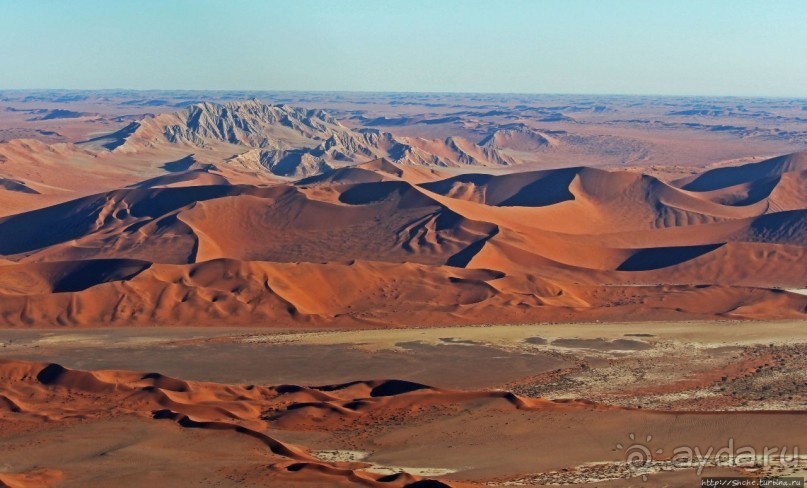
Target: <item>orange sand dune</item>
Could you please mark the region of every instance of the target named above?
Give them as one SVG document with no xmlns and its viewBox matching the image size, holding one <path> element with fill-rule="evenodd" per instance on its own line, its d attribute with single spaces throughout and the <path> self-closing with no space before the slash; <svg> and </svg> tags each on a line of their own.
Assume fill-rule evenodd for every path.
<svg viewBox="0 0 807 488">
<path fill-rule="evenodd" d="M 678 186 L 688 190 L 697 191 L 708 191 L 756 181 L 783 175 L 790 172 L 799 172 L 807 170 L 807 151 L 793 154 L 781 156 L 756 163 L 750 163 L 740 166 L 716 168 L 677 182 Z"/>
<path fill-rule="evenodd" d="M 440 170 L 432 168 L 394 164 L 382 158 L 363 163 L 341 168 L 322 174 L 298 180 L 297 184 L 303 186 L 311 186 L 344 184 L 365 183 L 395 180 L 403 180 L 411 183 L 418 184 L 448 178 L 450 174 Z"/>
<path fill-rule="evenodd" d="M 85 371 L 68 369 L 53 363 L 0 360 L 0 433 L 15 466 L 37 466 L 21 472 L 0 474 L 7 486 L 49 486 L 58 482 L 71 485 L 87 475 L 77 470 L 71 451 L 87 449 L 77 435 L 91 434 L 89 455 L 98 473 L 95 484 L 121 479 L 124 486 L 142 486 L 148 474 L 116 472 L 121 460 L 142 459 L 144 469 L 155 463 L 164 475 L 184 471 L 217 454 L 208 451 L 217 443 L 244 460 L 208 473 L 207 483 L 237 475 L 243 481 L 262 486 L 367 486 L 372 487 L 469 486 L 524 478 L 585 468 L 590 462 L 625 469 L 625 452 L 619 447 L 633 431 L 653 433 L 653 448 L 660 447 L 653 459 L 664 463 L 675 446 L 722 446 L 723 439 L 734 438 L 742 445 L 804 445 L 804 411 L 757 412 L 670 412 L 608 406 L 587 401 L 528 398 L 505 391 L 465 391 L 440 389 L 413 382 L 390 379 L 365 380 L 324 386 L 223 384 L 177 379 L 160 374 L 114 370 Z M 141 450 L 168 436 L 174 441 L 156 452 L 168 460 L 147 455 Z M 70 452 L 53 455 L 52 444 L 62 438 L 72 440 Z M 399 467 L 406 466 L 446 466 L 454 468 L 423 475 L 425 469 Z M 133 425 L 140 434 L 134 446 L 127 443 Z M 604 480 L 621 478 L 612 472 Z M 115 442 L 106 447 L 110 432 Z"/>
<path fill-rule="evenodd" d="M 56 484 L 63 479 L 63 475 L 60 471 L 51 469 L 36 469 L 31 471 L 23 473 L 0 473 L 0 488 L 44 488 L 52 486 Z"/>
<path fill-rule="evenodd" d="M 411 475 L 384 476 L 363 470 L 371 464 L 359 462 L 323 462 L 303 447 L 280 441 L 265 433 L 269 427 L 275 430 L 332 430 L 358 417 L 372 417 L 376 423 L 383 418 L 417 415 L 439 406 L 462 404 L 481 409 L 486 404 L 496 408 L 543 412 L 609 409 L 586 402 L 560 401 L 521 398 L 507 392 L 461 391 L 441 390 L 410 382 L 395 380 L 362 381 L 339 385 L 312 387 L 285 385 L 271 387 L 190 382 L 164 376 L 157 373 L 139 373 L 123 371 L 76 371 L 54 364 L 0 360 L 0 425 L 35 429 L 52 423 L 80 421 L 84 423 L 130 415 L 157 420 L 170 420 L 187 429 L 234 432 L 264 445 L 276 458 L 271 468 L 286 474 L 298 472 L 340 477 L 369 486 L 411 486 L 422 478 Z M 9 486 L 36 486 L 36 482 L 59 479 L 55 471 L 5 477 Z"/>
<path fill-rule="evenodd" d="M 500 272 L 440 266 L 370 262 L 336 263 L 273 263 L 216 260 L 186 265 L 155 264 L 138 272 L 142 262 L 92 261 L 91 267 L 118 281 L 90 282 L 68 279 L 70 286 L 55 293 L 38 293 L 52 284 L 37 284 L 45 275 L 38 264 L 23 264 L 0 267 L 4 278 L 0 321 L 4 326 L 193 325 L 255 325 L 274 326 L 307 325 L 315 326 L 336 325 L 436 324 L 587 320 L 618 316 L 625 319 L 725 317 L 729 318 L 804 317 L 807 296 L 759 288 L 718 285 L 648 285 L 644 286 L 584 285 L 525 276 L 507 276 Z M 74 269 L 75 263 L 64 263 L 58 266 Z"/>
<path fill-rule="evenodd" d="M 126 257 L 180 263 L 222 258 L 271 261 L 309 261 L 320 262 L 361 258 L 382 261 L 410 261 L 426 263 L 444 263 L 471 244 L 495 231 L 495 225 L 466 219 L 440 205 L 405 182 L 390 182 L 390 186 L 360 185 L 344 189 L 334 202 L 310 198 L 304 190 L 288 185 L 269 188 L 225 185 L 119 190 L 0 220 L 0 232 L 9 232 L 9 238 L 0 243 L 0 253 L 30 260 L 65 260 Z M 330 246 L 320 245 L 330 239 Z M 15 235 L 10 229 L 21 229 Z"/>
<path fill-rule="evenodd" d="M 807 286 L 807 231 L 802 154 L 742 166 L 721 168 L 675 186 L 639 173 L 580 168 L 495 175 L 473 174 L 448 177 L 440 171 L 402 166 L 381 159 L 293 182 L 233 183 L 234 174 L 188 156 L 169 167 L 174 172 L 123 188 L 0 219 L 0 258 L 10 263 L 0 267 L 0 319 L 5 325 L 206 324 L 398 324 L 622 318 L 805 317 L 805 296 L 777 290 Z"/>
</svg>

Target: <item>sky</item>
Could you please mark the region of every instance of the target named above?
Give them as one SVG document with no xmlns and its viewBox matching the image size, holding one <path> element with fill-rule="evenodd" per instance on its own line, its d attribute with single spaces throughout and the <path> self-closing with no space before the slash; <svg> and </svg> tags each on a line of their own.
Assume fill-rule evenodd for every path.
<svg viewBox="0 0 807 488">
<path fill-rule="evenodd" d="M 103 89 L 108 88 L 153 89 L 565 93 L 807 97 L 807 0 L 219 0 L 0 0 L 0 89 L 29 88 Z"/>
</svg>

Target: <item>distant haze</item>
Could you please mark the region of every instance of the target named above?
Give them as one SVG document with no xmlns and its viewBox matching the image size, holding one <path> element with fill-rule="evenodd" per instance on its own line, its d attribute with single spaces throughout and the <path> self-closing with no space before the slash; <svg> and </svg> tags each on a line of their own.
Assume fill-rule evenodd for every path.
<svg viewBox="0 0 807 488">
<path fill-rule="evenodd" d="M 745 0 L 552 0 L 540 1 L 372 0 L 216 1 L 44 0 L 35 2 L 0 0 L 1 88 L 119 88 L 473 92 L 668 94 L 680 95 L 733 95 L 807 97 L 807 2 L 800 0 L 755 1 Z"/>
</svg>

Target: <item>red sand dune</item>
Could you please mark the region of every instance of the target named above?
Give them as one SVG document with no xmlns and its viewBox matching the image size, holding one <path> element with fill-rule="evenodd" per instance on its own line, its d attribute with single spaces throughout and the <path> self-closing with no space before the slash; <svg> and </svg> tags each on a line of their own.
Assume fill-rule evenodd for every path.
<svg viewBox="0 0 807 488">
<path fill-rule="evenodd" d="M 143 451 L 128 452 L 126 424 L 138 428 L 140 448 L 156 445 L 143 439 L 175 439 L 169 448 L 158 449 L 160 475 L 180 472 L 216 454 L 208 451 L 213 441 L 245 458 L 243 465 L 229 466 L 210 474 L 220 480 L 236 473 L 261 486 L 347 486 L 392 487 L 417 486 L 480 486 L 457 481 L 453 478 L 482 482 L 574 467 L 586 462 L 625 464 L 624 453 L 612 447 L 636 429 L 650 429 L 664 448 L 683 445 L 714 445 L 715 440 L 738 436 L 750 445 L 768 445 L 772 438 L 803 446 L 804 411 L 759 412 L 671 412 L 615 407 L 579 400 L 556 400 L 522 397 L 506 391 L 467 391 L 440 389 L 409 381 L 380 379 L 321 386 L 281 385 L 267 386 L 186 381 L 156 373 L 111 370 L 85 371 L 68 369 L 53 363 L 0 360 L 0 429 L 11 443 L 18 466 L 21 453 L 25 455 L 26 439 L 35 439 L 30 448 L 38 469 L 19 473 L 0 473 L 0 480 L 8 486 L 49 486 L 61 480 L 74 486 L 81 475 L 69 452 L 51 455 L 54 439 L 67 439 L 81 445 L 80 432 L 90 433 L 91 459 L 99 472 L 98 483 L 117 478 L 115 459 L 127 461 Z M 418 476 L 410 473 L 380 474 L 373 468 L 395 460 L 419 462 L 411 466 L 463 466 L 455 475 Z M 323 457 L 323 449 L 372 449 L 372 456 L 362 461 Z M 756 371 L 755 363 L 740 363 L 712 373 L 710 384 L 724 377 Z M 692 377 L 656 389 L 649 387 L 646 394 L 674 392 L 704 378 Z M 123 486 L 142 486 L 147 473 L 128 474 Z M 103 445 L 110 434 L 114 440 L 107 453 Z"/>
<path fill-rule="evenodd" d="M 268 387 L 249 385 L 230 385 L 185 381 L 153 373 L 140 373 L 124 371 L 76 371 L 53 364 L 0 360 L 0 424 L 10 428 L 37 429 L 54 423 L 80 421 L 85 423 L 131 415 L 148 419 L 172 421 L 184 428 L 237 433 L 264 445 L 276 458 L 270 469 L 308 479 L 336 477 L 368 486 L 398 487 L 415 485 L 421 478 L 408 474 L 382 475 L 362 470 L 371 465 L 360 462 L 323 462 L 303 447 L 279 441 L 265 433 L 268 427 L 283 430 L 334 430 L 347 422 L 366 416 L 377 422 L 401 416 L 417 415 L 438 406 L 464 404 L 471 408 L 489 407 L 541 412 L 607 409 L 587 402 L 546 400 L 521 398 L 507 392 L 472 392 L 443 390 L 400 380 L 359 381 L 345 384 L 314 387 L 283 385 Z M 20 475 L 0 474 L 7 486 L 33 486 L 60 478 L 57 472 L 44 471 Z"/>
<path fill-rule="evenodd" d="M 188 156 L 169 164 L 171 173 L 118 189 L 0 218 L 0 323 L 5 326 L 90 325 L 339 324 L 343 325 L 436 324 L 501 321 L 697 318 L 798 318 L 807 316 L 807 297 L 779 289 L 807 287 L 807 237 L 804 153 L 741 166 L 721 168 L 672 184 L 636 172 L 578 168 L 503 174 L 468 174 L 453 176 L 428 168 L 398 165 L 381 159 L 292 182 L 254 180 Z"/>
</svg>

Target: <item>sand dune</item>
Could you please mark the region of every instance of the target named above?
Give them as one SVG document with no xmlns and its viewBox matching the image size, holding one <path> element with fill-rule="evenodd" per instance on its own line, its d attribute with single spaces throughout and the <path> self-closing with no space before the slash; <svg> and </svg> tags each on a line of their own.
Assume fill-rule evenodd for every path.
<svg viewBox="0 0 807 488">
<path fill-rule="evenodd" d="M 266 433 L 268 427 L 277 431 L 333 430 L 360 417 L 372 418 L 374 422 L 397 416 L 415 416 L 427 410 L 449 405 L 465 404 L 472 408 L 497 408 L 539 412 L 584 410 L 591 411 L 609 409 L 589 402 L 557 401 L 522 398 L 508 392 L 462 391 L 441 390 L 410 382 L 395 380 L 358 381 L 346 384 L 312 387 L 285 385 L 267 387 L 252 385 L 230 385 L 184 381 L 159 374 L 122 371 L 79 371 L 52 364 L 0 360 L 0 424 L 19 426 L 35 429 L 55 423 L 68 423 L 79 418 L 85 423 L 128 415 L 149 419 L 173 421 L 182 428 L 235 433 L 264 445 L 275 457 L 272 468 L 282 473 L 299 473 L 304 480 L 310 476 L 338 477 L 369 486 L 418 486 L 419 477 L 410 474 L 382 475 L 367 471 L 373 464 L 365 462 L 324 462 L 304 447 L 281 441 Z M 28 486 L 29 480 L 36 485 L 36 474 L 12 475 L 4 478 L 9 486 Z M 58 478 L 52 471 L 39 474 L 43 478 Z"/>
<path fill-rule="evenodd" d="M 298 180 L 296 185 L 305 186 L 336 185 L 401 180 L 414 184 L 424 183 L 447 178 L 450 174 L 437 169 L 417 166 L 394 164 L 386 159 L 380 158 L 368 162 L 341 168 L 318 175 Z"/>
<path fill-rule="evenodd" d="M 16 140 L 0 145 L 3 162 L 0 198 L 6 217 L 0 217 L 0 316 L 6 325 L 59 324 L 199 324 L 260 322 L 268 325 L 343 323 L 397 324 L 548 320 L 600 319 L 610 317 L 802 317 L 805 313 L 804 298 L 778 289 L 805 287 L 807 242 L 805 152 L 742 165 L 721 167 L 670 183 L 640 172 L 583 167 L 493 174 L 449 172 L 434 166 L 507 166 L 515 161 L 499 151 L 529 152 L 554 143 L 552 137 L 524 127 L 499 131 L 477 145 L 459 136 L 433 139 L 395 136 L 372 129 L 348 129 L 325 111 L 252 102 L 192 104 L 182 111 L 145 118 L 116 133 L 77 145 Z M 52 171 L 68 163 L 70 170 Z"/>
<path fill-rule="evenodd" d="M 396 379 L 376 379 L 321 386 L 286 384 L 269 386 L 188 381 L 156 373 L 113 370 L 88 371 L 69 369 L 54 363 L 0 360 L 0 427 L 19 444 L 3 439 L 15 466 L 38 466 L 25 472 L 0 474 L 7 486 L 48 486 L 58 481 L 75 486 L 87 475 L 77 470 L 81 456 L 93 459 L 95 483 L 107 483 L 112 479 L 125 486 L 140 486 L 148 476 L 143 470 L 135 474 L 116 470 L 134 455 L 160 466 L 166 472 L 188 472 L 184 485 L 197 478 L 188 470 L 203 469 L 199 462 L 219 465 L 214 457 L 225 455 L 211 446 L 219 445 L 242 460 L 206 473 L 206 482 L 238 476 L 240 481 L 258 485 L 406 487 L 425 486 L 483 486 L 492 482 L 552 482 L 564 477 L 567 481 L 591 469 L 587 481 L 624 479 L 628 468 L 621 445 L 633 431 L 653 433 L 654 462 L 666 463 L 674 446 L 722 446 L 722 440 L 737 437 L 738 444 L 759 447 L 784 439 L 792 446 L 804 445 L 804 412 L 723 412 L 661 411 L 611 406 L 588 401 L 520 396 L 505 390 L 448 390 Z M 89 450 L 78 440 L 68 455 L 56 453 L 43 439 L 55 436 L 90 434 L 94 443 Z M 165 459 L 156 461 L 141 448 L 156 444 Z M 737 367 L 738 382 L 756 371 L 746 365 Z M 133 427 L 141 438 L 129 441 Z M 115 443 L 105 442 L 111 433 Z M 647 472 L 655 477 L 660 469 Z"/>
<path fill-rule="evenodd" d="M 799 172 L 807 170 L 807 153 L 803 152 L 779 157 L 756 163 L 751 163 L 738 167 L 727 167 L 710 170 L 687 180 L 678 182 L 684 189 L 694 191 L 708 191 L 732 186 L 744 183 L 749 183 L 771 177 L 781 176 L 789 172 Z"/>
<path fill-rule="evenodd" d="M 777 288 L 804 288 L 807 271 L 805 208 L 801 193 L 799 155 L 719 171 L 736 171 L 740 176 L 726 179 L 728 186 L 702 192 L 686 190 L 641 174 L 580 168 L 498 175 L 473 174 L 447 177 L 438 171 L 402 166 L 381 159 L 289 183 L 234 184 L 214 167 L 198 167 L 198 162 L 188 158 L 172 173 L 136 185 L 0 219 L 0 257 L 13 263 L 0 267 L 0 292 L 4 297 L 0 315 L 6 325 L 45 324 L 244 324 L 251 321 L 267 324 L 395 324 L 584 319 L 628 316 L 643 319 L 656 316 L 757 318 L 805 316 L 804 296 L 779 292 Z M 725 198 L 741 184 L 751 189 L 759 180 L 765 191 L 749 203 Z M 763 179 L 737 184 L 749 174 Z"/>
<path fill-rule="evenodd" d="M 27 264 L 4 266 L 3 303 L 0 319 L 7 326 L 165 325 L 380 326 L 390 324 L 510 322 L 588 320 L 608 318 L 617 315 L 624 319 L 724 317 L 728 318 L 803 317 L 807 296 L 746 286 L 720 285 L 659 285 L 627 286 L 590 284 L 582 285 L 556 280 L 522 278 L 491 271 L 410 264 L 359 262 L 351 264 L 289 264 L 214 260 L 191 265 L 155 265 L 138 272 L 140 264 L 107 271 L 110 280 L 118 276 L 126 280 L 102 282 L 86 288 L 46 294 L 36 293 L 54 285 L 35 281 L 45 274 Z M 94 267 L 111 266 L 102 261 Z"/>
<path fill-rule="evenodd" d="M 551 484 L 641 485 L 622 445 L 644 442 L 657 455 L 644 467 L 653 485 L 696 486 L 695 470 L 682 471 L 667 454 L 677 446 L 721 447 L 723 439 L 752 447 L 807 445 L 803 372 L 807 348 L 799 342 L 807 309 L 807 152 L 768 157 L 804 149 L 803 108 L 789 101 L 495 95 L 274 93 L 269 104 L 242 93 L 125 94 L 115 89 L 104 93 L 4 91 L 0 133 L 0 327 L 5 329 L 0 345 L 0 488 L 63 486 L 291 486 L 446 487 Z M 708 474 L 784 474 L 766 465 L 747 470 L 712 464 Z"/>
</svg>

